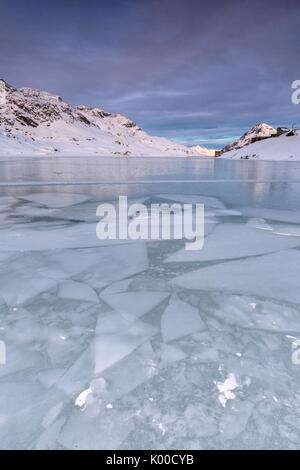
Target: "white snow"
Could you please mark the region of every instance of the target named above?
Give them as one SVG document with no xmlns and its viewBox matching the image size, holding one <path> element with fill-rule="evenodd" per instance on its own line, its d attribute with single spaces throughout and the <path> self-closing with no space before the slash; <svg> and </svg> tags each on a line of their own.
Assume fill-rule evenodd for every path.
<svg viewBox="0 0 300 470">
<path fill-rule="evenodd" d="M 82 408 L 86 405 L 86 403 L 88 396 L 92 393 L 92 389 L 89 387 L 81 392 L 77 397 L 75 401 L 75 406 Z"/>
<path fill-rule="evenodd" d="M 209 149 L 203 146 L 197 145 L 196 146 L 192 146 L 190 149 L 202 156 L 213 157 L 215 156 L 215 149 Z"/>
<path fill-rule="evenodd" d="M 217 387 L 219 391 L 219 395 L 218 398 L 223 407 L 225 407 L 228 400 L 233 400 L 236 396 L 234 392 L 233 392 L 238 386 L 234 373 L 229 373 L 228 377 L 227 377 L 223 383 L 221 382 L 217 382 Z"/>
<path fill-rule="evenodd" d="M 251 143 L 252 138 L 262 138 L 269 137 L 276 134 L 277 130 L 273 127 L 267 124 L 263 123 L 262 124 L 258 124 L 248 131 L 239 139 L 226 146 L 225 148 L 227 151 L 239 149 L 246 146 Z"/>
<path fill-rule="evenodd" d="M 83 106 L 70 106 L 58 97 L 42 91 L 28 88 L 18 90 L 6 84 L 7 89 L 6 98 L 6 106 L 0 110 L 0 156 L 35 156 L 54 155 L 59 156 L 68 155 L 131 156 L 199 156 L 199 151 L 176 143 L 161 137 L 153 137 L 149 135 L 128 118 L 119 114 L 111 114 L 100 109 Z M 203 149 L 202 153 L 212 153 L 206 149 Z"/>
<path fill-rule="evenodd" d="M 291 162 L 300 160 L 300 132 L 296 130 L 296 135 L 288 137 L 285 135 L 252 143 L 241 148 L 232 150 L 224 153 L 218 158 L 231 159 L 245 159 L 246 157 L 250 160 L 261 160 L 280 161 L 282 160 Z"/>
</svg>

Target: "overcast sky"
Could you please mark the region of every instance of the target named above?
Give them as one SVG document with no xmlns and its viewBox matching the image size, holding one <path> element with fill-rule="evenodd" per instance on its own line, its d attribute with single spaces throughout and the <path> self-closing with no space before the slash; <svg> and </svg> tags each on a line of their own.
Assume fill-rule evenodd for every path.
<svg viewBox="0 0 300 470">
<path fill-rule="evenodd" d="M 300 107 L 291 104 L 291 82 L 300 78 L 300 0 L 250 0 L 210 0 L 206 2 L 199 0 L 84 0 L 0 0 L 0 77 L 17 87 L 36 87 L 58 94 L 72 104 L 86 104 L 125 114 L 150 133 L 167 137 L 189 145 L 200 143 L 213 147 L 219 147 L 238 136 L 258 122 L 265 122 L 275 125 L 300 124 Z"/>
</svg>

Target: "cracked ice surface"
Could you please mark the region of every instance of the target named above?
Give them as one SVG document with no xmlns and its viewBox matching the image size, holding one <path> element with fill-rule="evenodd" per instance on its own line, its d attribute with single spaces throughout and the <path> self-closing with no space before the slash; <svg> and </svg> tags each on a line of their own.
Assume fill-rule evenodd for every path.
<svg viewBox="0 0 300 470">
<path fill-rule="evenodd" d="M 81 203 L 89 200 L 91 198 L 87 195 L 72 193 L 48 193 L 44 192 L 40 193 L 36 192 L 38 193 L 33 193 L 24 195 L 22 199 L 36 203 L 40 205 L 45 206 L 52 208 L 59 208 L 66 207 Z"/>
<path fill-rule="evenodd" d="M 299 366 L 292 362 L 293 345 L 300 337 L 300 266 L 299 211 L 242 206 L 238 200 L 235 206 L 210 194 L 153 194 L 154 202 L 202 202 L 206 205 L 206 238 L 202 252 L 186 252 L 182 241 L 169 241 L 100 243 L 94 239 L 98 200 L 87 194 L 29 190 L 30 194 L 0 196 L 0 223 L 0 340 L 6 342 L 7 363 L 0 366 L 0 449 L 191 449 L 300 448 L 300 389 Z M 140 201 L 151 202 L 151 197 L 142 197 Z"/>
<path fill-rule="evenodd" d="M 189 251 L 182 249 L 178 252 L 174 253 L 167 258 L 165 262 L 189 262 L 219 260 L 245 257 L 263 254 L 299 246 L 299 239 L 290 237 L 284 237 L 265 230 L 254 230 L 251 226 L 240 224 L 220 224 L 207 239 L 205 245 L 205 249 L 193 253 Z"/>
<path fill-rule="evenodd" d="M 189 289 L 218 290 L 236 293 L 243 293 L 290 302 L 300 303 L 300 252 L 297 250 L 288 250 L 261 256 L 223 263 L 193 271 L 178 277 L 174 282 L 177 286 L 184 287 Z"/>
</svg>

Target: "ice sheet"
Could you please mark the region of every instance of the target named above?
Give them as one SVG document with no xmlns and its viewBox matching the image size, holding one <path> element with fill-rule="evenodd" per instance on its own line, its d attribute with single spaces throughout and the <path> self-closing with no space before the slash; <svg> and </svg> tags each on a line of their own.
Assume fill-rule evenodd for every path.
<svg viewBox="0 0 300 470">
<path fill-rule="evenodd" d="M 63 222 L 60 226 L 54 225 L 52 227 L 48 224 L 40 223 L 33 228 L 32 224 L 22 224 L 9 228 L 1 230 L 0 235 L 0 242 L 2 246 L 5 246 L 7 251 L 31 251 L 52 250 L 74 248 L 83 248 L 114 245 L 129 244 L 129 240 L 101 240 L 96 237 L 96 227 L 95 223 L 82 223 L 64 225 Z"/>
<path fill-rule="evenodd" d="M 58 208 L 70 206 L 81 203 L 87 201 L 91 199 L 91 197 L 87 195 L 74 193 L 59 192 L 55 193 L 51 192 L 40 192 L 32 193 L 22 196 L 22 199 L 53 208 Z"/>
<path fill-rule="evenodd" d="M 100 251 L 98 256 L 94 258 L 95 263 L 83 274 L 82 279 L 85 282 L 95 288 L 101 288 L 115 281 L 118 281 L 141 272 L 148 268 L 148 256 L 146 243 L 142 242 L 136 242 L 130 244 L 104 248 Z"/>
<path fill-rule="evenodd" d="M 254 406 L 254 404 L 249 401 L 236 400 L 232 403 L 230 403 L 230 409 L 228 404 L 226 408 L 223 416 L 220 423 L 220 431 L 222 434 L 222 439 L 227 440 L 231 440 L 235 438 L 243 432 L 251 416 Z"/>
<path fill-rule="evenodd" d="M 171 299 L 161 318 L 161 323 L 162 337 L 164 342 L 169 342 L 182 337 L 205 329 L 206 327 L 204 323 L 200 317 L 196 308 L 182 301 L 175 295 Z"/>
<path fill-rule="evenodd" d="M 185 359 L 187 356 L 181 349 L 173 345 L 163 344 L 162 343 L 161 350 L 161 359 L 163 363 L 170 363 L 179 361 Z"/>
<path fill-rule="evenodd" d="M 213 412 L 202 403 L 188 405 L 184 413 L 188 423 L 189 432 L 198 437 L 210 437 L 218 434 L 218 429 L 215 417 Z"/>
<path fill-rule="evenodd" d="M 130 322 L 134 321 L 152 310 L 164 301 L 169 295 L 169 293 L 160 292 L 144 291 L 139 291 L 137 292 L 130 292 L 111 294 L 101 294 L 101 299 L 105 301 L 110 307 L 122 315 L 126 320 Z"/>
<path fill-rule="evenodd" d="M 95 207 L 102 199 L 102 189 L 96 185 L 91 191 L 93 199 L 73 205 L 74 200 L 25 201 L 23 188 L 14 189 L 17 197 L 0 199 L 0 212 L 4 217 L 0 232 L 0 341 L 5 341 L 8 362 L 0 367 L 0 448 L 56 449 L 99 448 L 133 450 L 139 448 L 179 449 L 284 448 L 297 447 L 300 440 L 300 385 L 298 367 L 292 360 L 300 337 L 299 281 L 300 258 L 297 211 L 256 210 L 241 218 L 240 193 L 236 193 L 237 205 L 226 203 L 233 200 L 230 188 L 216 185 L 216 194 L 225 194 L 224 199 L 186 194 L 183 186 L 180 194 L 153 196 L 148 200 L 191 203 L 202 202 L 206 205 L 206 239 L 203 251 L 193 253 L 191 261 L 206 261 L 195 268 L 183 258 L 178 264 L 163 263 L 173 252 L 183 246 L 183 242 L 131 242 L 126 244 L 92 245 L 91 240 L 96 224 Z M 278 204 L 276 192 L 272 194 L 272 205 Z M 51 207 L 63 203 L 65 207 Z"/>
<path fill-rule="evenodd" d="M 155 198 L 159 199 L 179 202 L 183 204 L 197 204 L 195 203 L 203 204 L 206 206 L 218 209 L 226 209 L 226 207 L 220 199 L 213 197 L 202 195 L 177 194 L 158 194 Z"/>
<path fill-rule="evenodd" d="M 174 285 L 189 289 L 213 290 L 259 296 L 290 302 L 300 303 L 300 252 L 296 250 L 288 250 L 263 256 L 223 263 L 190 272 L 178 277 L 174 280 Z"/>
<path fill-rule="evenodd" d="M 38 439 L 36 444 L 35 446 L 35 450 L 52 450 L 56 448 L 57 448 L 57 440 L 61 430 L 66 420 L 64 416 L 56 421 L 51 425 L 44 430 Z"/>
<path fill-rule="evenodd" d="M 241 207 L 240 210 L 244 216 L 258 218 L 262 218 L 275 221 L 283 222 L 300 224 L 300 215 L 299 211 L 295 211 L 275 209 L 270 208 L 252 207 Z"/>
<path fill-rule="evenodd" d="M 57 212 L 57 210 L 55 209 L 50 208 L 46 207 L 38 207 L 31 205 L 27 204 L 16 207 L 14 210 L 14 215 L 18 215 L 26 217 L 34 218 L 35 217 L 45 217 L 54 216 Z"/>
<path fill-rule="evenodd" d="M 91 287 L 86 284 L 80 282 L 70 281 L 66 281 L 58 285 L 58 296 L 61 298 L 80 300 L 90 302 L 94 302 L 98 303 L 99 301 L 98 297 L 95 291 Z"/>
<path fill-rule="evenodd" d="M 278 235 L 294 237 L 300 237 L 300 226 L 290 225 L 278 225 L 274 227 L 274 233 L 278 234 Z"/>
<path fill-rule="evenodd" d="M 256 230 L 244 224 L 223 224 L 217 226 L 211 235 L 206 238 L 202 250 L 194 251 L 188 251 L 183 249 L 169 256 L 165 262 L 188 262 L 203 261 L 220 260 L 238 258 L 249 256 L 254 256 L 295 247 L 300 245 L 300 241 L 296 239 L 280 236 L 268 231 Z"/>
<path fill-rule="evenodd" d="M 93 375 L 94 360 L 94 356 L 93 343 L 90 343 L 88 347 L 77 357 L 73 363 L 65 373 L 60 376 L 55 384 L 57 388 L 65 392 L 65 393 L 73 398 L 75 394 L 81 392 L 82 390 L 89 381 Z"/>
<path fill-rule="evenodd" d="M 144 384 L 158 373 L 158 359 L 155 354 L 149 341 L 146 341 L 134 351 L 123 359 L 104 371 L 103 376 L 108 383 L 106 393 L 99 394 L 101 397 L 104 404 L 115 401 L 115 400 L 125 396 L 142 384 Z M 129 376 L 131 380 L 127 380 Z"/>
<path fill-rule="evenodd" d="M 0 294 L 8 305 L 17 305 L 23 303 L 45 291 L 50 289 L 57 285 L 59 281 L 67 278 L 67 275 L 61 270 L 53 265 L 45 265 L 39 259 L 28 256 L 23 256 L 16 260 L 9 263 L 5 266 L 2 266 L 0 274 Z"/>
<path fill-rule="evenodd" d="M 84 411 L 74 410 L 71 416 L 68 420 L 61 433 L 59 439 L 60 444 L 65 448 L 71 450 L 117 450 L 134 427 L 134 423 L 131 414 L 112 409 L 104 409 L 101 414 L 95 417 L 89 417 Z"/>
<path fill-rule="evenodd" d="M 113 313 L 106 317 L 98 320 L 95 338 L 95 374 L 99 374 L 128 355 L 153 335 L 156 330 L 148 324 L 139 321 L 132 324 L 123 319 L 121 315 L 117 313 Z"/>
<path fill-rule="evenodd" d="M 119 281 L 113 283 L 106 288 L 102 290 L 101 295 L 102 296 L 110 295 L 119 293 L 126 292 L 130 285 L 132 281 L 131 277 L 130 279 L 126 279 Z"/>
<path fill-rule="evenodd" d="M 216 294 L 213 297 L 213 301 L 217 303 L 218 307 L 214 310 L 213 314 L 221 321 L 232 325 L 236 325 L 243 328 L 253 328 L 267 331 L 282 332 L 289 332 L 300 333 L 300 314 L 299 310 L 290 306 L 275 303 L 268 300 L 263 300 L 252 297 Z"/>
</svg>

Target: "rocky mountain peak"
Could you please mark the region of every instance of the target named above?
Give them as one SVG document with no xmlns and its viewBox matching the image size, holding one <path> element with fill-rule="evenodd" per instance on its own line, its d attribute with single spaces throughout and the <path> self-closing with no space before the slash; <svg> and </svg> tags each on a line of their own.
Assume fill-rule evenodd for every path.
<svg viewBox="0 0 300 470">
<path fill-rule="evenodd" d="M 265 123 L 258 123 L 248 131 L 239 139 L 225 146 L 223 150 L 228 151 L 241 148 L 255 141 L 255 139 L 272 137 L 277 132 L 275 128 Z"/>
<path fill-rule="evenodd" d="M 41 90 L 30 88 L 15 89 L 1 79 L 0 84 L 0 151 L 9 154 L 44 154 L 60 153 L 71 155 L 79 154 L 94 155 L 109 155 L 162 156 L 166 155 L 177 156 L 200 155 L 197 151 L 163 138 L 150 136 L 129 118 L 121 114 L 112 114 L 98 107 L 80 106 L 73 106 L 63 101 L 61 97 Z"/>
</svg>

